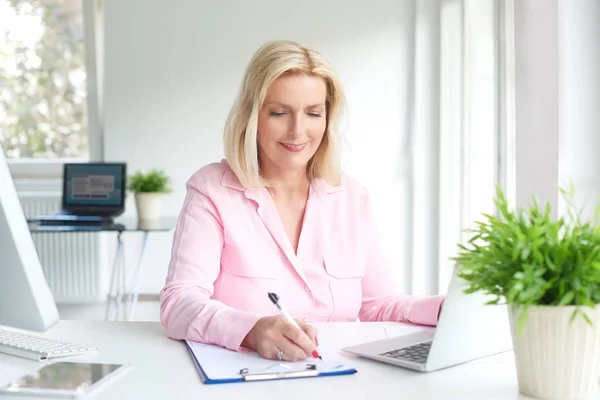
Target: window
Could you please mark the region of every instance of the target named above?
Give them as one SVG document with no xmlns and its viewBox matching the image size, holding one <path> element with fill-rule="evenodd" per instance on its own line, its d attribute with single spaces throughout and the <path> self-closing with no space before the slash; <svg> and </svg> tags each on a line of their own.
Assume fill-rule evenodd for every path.
<svg viewBox="0 0 600 400">
<path fill-rule="evenodd" d="M 500 154 L 506 154 L 504 133 L 499 131 L 499 123 L 505 116 L 499 113 L 499 77 L 497 54 L 499 43 L 499 14 L 503 6 L 494 0 L 445 0 L 442 4 L 443 25 L 442 44 L 441 148 L 440 195 L 440 249 L 438 290 L 443 293 L 447 288 L 455 266 L 451 258 L 457 255 L 458 245 L 470 236 L 464 231 L 474 227 L 475 222 L 483 220 L 482 213 L 494 213 L 495 186 L 508 178 L 499 170 L 505 167 L 506 159 L 501 160 L 503 164 L 499 165 Z"/>
<path fill-rule="evenodd" d="M 0 139 L 8 158 L 30 160 L 89 159 L 87 84 L 87 75 L 84 33 L 83 0 L 0 0 Z"/>
</svg>

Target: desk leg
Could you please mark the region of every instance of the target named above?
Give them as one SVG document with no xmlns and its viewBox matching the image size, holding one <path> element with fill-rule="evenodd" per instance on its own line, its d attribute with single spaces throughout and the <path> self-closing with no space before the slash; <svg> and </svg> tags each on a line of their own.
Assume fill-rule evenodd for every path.
<svg viewBox="0 0 600 400">
<path fill-rule="evenodd" d="M 126 315 L 125 305 L 127 293 L 127 281 L 128 283 L 127 274 L 127 263 L 126 263 L 124 251 L 122 251 L 122 259 L 120 264 L 120 268 L 118 272 L 118 283 L 115 287 L 119 289 L 118 290 L 115 301 L 115 306 L 116 320 L 124 320 Z"/>
<path fill-rule="evenodd" d="M 117 293 L 117 288 L 121 282 L 117 282 L 117 279 L 124 275 L 125 271 L 125 261 L 124 248 L 122 236 L 122 232 L 118 232 L 117 237 L 117 247 L 115 253 L 111 275 L 110 284 L 106 307 L 105 320 L 111 320 L 111 314 L 110 310 L 114 303 L 115 313 L 115 318 L 118 318 L 119 310 L 119 304 L 118 297 L 121 293 Z"/>
<path fill-rule="evenodd" d="M 143 241 L 140 249 L 136 267 L 133 278 L 133 290 L 132 297 L 128 312 L 127 319 L 132 320 L 134 316 L 137 303 L 138 299 L 142 276 L 142 263 L 145 250 L 149 234 L 149 232 L 144 232 Z"/>
</svg>

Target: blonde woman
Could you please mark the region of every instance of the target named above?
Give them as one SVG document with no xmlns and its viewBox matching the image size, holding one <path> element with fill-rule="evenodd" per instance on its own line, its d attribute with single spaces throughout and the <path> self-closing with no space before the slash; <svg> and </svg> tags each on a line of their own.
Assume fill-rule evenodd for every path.
<svg viewBox="0 0 600 400">
<path fill-rule="evenodd" d="M 317 332 L 310 322 L 341 321 L 405 321 L 435 326 L 443 298 L 439 296 L 418 297 L 397 294 L 392 276 L 384 258 L 365 189 L 340 172 L 340 141 L 337 128 L 344 97 L 340 82 L 325 59 L 313 49 L 290 41 L 277 41 L 265 44 L 256 53 L 248 66 L 242 86 L 227 121 L 224 138 L 226 160 L 205 166 L 196 172 L 187 182 L 187 193 L 176 228 L 166 285 L 161 292 L 161 319 L 169 337 L 214 344 L 234 350 L 253 349 L 266 358 L 293 361 L 318 356 Z M 298 327 L 286 322 L 268 296 L 270 292 L 279 294 L 287 310 L 298 322 Z"/>
</svg>

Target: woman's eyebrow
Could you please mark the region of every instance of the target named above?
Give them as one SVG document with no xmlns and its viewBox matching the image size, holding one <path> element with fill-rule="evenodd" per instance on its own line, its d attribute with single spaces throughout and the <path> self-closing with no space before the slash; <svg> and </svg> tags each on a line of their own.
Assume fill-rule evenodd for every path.
<svg viewBox="0 0 600 400">
<path fill-rule="evenodd" d="M 267 105 L 278 105 L 282 107 L 291 109 L 292 107 L 288 105 L 278 101 L 270 101 L 272 102 L 268 102 Z"/>
<path fill-rule="evenodd" d="M 271 102 L 267 102 L 266 105 L 278 105 L 285 108 L 292 109 L 293 107 L 284 103 L 277 101 L 269 101 Z M 316 103 L 318 104 L 309 105 L 305 108 L 313 109 L 311 108 L 321 108 L 325 107 L 325 103 Z"/>
</svg>

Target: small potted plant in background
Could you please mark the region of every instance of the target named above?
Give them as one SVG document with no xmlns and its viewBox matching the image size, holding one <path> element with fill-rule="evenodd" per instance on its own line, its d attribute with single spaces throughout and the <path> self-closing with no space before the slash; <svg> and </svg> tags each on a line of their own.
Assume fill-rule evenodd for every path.
<svg viewBox="0 0 600 400">
<path fill-rule="evenodd" d="M 141 220 L 155 220 L 159 218 L 161 213 L 163 201 L 163 194 L 171 192 L 170 184 L 170 180 L 163 170 L 152 169 L 145 174 L 139 171 L 129 177 L 128 189 L 135 194 L 135 200 L 138 217 Z"/>
<path fill-rule="evenodd" d="M 571 399 L 590 398 L 597 393 L 600 376 L 600 263 L 600 228 L 597 224 L 600 208 L 596 208 L 596 220 L 584 222 L 574 203 L 574 190 L 572 184 L 569 191 L 559 189 L 568 207 L 568 217 L 552 218 L 549 204 L 541 210 L 534 196 L 531 206 L 511 210 L 502 190 L 498 187 L 496 200 L 497 216 L 485 215 L 485 222 L 477 222 L 475 228 L 468 231 L 472 235 L 466 246 L 460 245 L 459 255 L 452 259 L 457 263 L 458 275 L 467 282 L 467 293 L 482 291 L 492 296 L 491 304 L 507 304 L 520 393 L 533 397 L 548 399 Z"/>
</svg>

